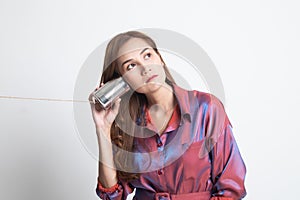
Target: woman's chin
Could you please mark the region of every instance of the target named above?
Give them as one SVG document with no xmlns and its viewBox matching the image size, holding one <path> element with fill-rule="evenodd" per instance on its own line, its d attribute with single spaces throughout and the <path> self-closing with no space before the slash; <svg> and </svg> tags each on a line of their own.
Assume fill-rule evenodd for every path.
<svg viewBox="0 0 300 200">
<path fill-rule="evenodd" d="M 162 87 L 163 85 L 161 83 L 153 82 L 148 82 L 150 83 L 145 83 L 145 84 L 135 89 L 136 92 L 141 93 L 147 94 L 148 93 L 152 93 L 156 91 Z"/>
</svg>

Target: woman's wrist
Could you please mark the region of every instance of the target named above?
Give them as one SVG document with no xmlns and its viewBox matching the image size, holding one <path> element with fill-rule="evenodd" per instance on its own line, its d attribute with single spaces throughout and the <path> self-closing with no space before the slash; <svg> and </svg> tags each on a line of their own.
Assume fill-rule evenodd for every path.
<svg viewBox="0 0 300 200">
<path fill-rule="evenodd" d="M 102 141 L 111 142 L 110 131 L 111 129 L 110 128 L 96 127 L 96 131 L 99 143 L 100 142 Z"/>
</svg>

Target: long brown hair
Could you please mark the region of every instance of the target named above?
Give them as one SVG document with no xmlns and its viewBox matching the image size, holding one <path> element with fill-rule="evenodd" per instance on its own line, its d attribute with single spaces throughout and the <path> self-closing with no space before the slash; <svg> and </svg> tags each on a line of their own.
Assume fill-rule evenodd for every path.
<svg viewBox="0 0 300 200">
<path fill-rule="evenodd" d="M 128 31 L 117 35 L 111 39 L 106 48 L 105 56 L 103 66 L 103 70 L 101 78 L 101 83 L 105 83 L 109 81 L 117 78 L 121 76 L 118 69 L 118 62 L 117 62 L 119 50 L 122 46 L 132 38 L 136 38 L 143 39 L 149 46 L 153 48 L 160 58 L 163 63 L 163 67 L 166 74 L 166 82 L 170 84 L 175 84 L 175 82 L 160 54 L 154 41 L 148 36 L 143 33 L 136 31 Z M 142 110 L 148 103 L 145 95 L 132 91 L 122 96 L 122 100 L 120 105 L 120 109 L 117 118 L 121 120 L 123 124 L 128 125 L 127 130 L 131 130 L 132 133 L 135 127 L 132 127 L 132 121 L 135 122 L 139 119 L 141 120 L 138 125 L 145 124 L 145 120 L 142 116 Z M 133 142 L 134 137 L 128 134 L 118 127 L 115 119 L 112 125 L 111 132 L 111 136 L 112 142 L 119 148 L 114 148 L 114 161 L 117 169 L 126 169 L 126 166 L 132 165 L 132 156 L 123 155 L 134 151 L 134 147 Z M 124 181 L 128 181 L 139 177 L 139 173 L 130 173 L 122 170 L 118 170 L 118 177 Z M 129 110 L 130 117 L 124 114 L 126 109 Z M 120 149 L 125 150 L 120 152 Z M 129 102 L 129 105 L 125 102 Z"/>
</svg>

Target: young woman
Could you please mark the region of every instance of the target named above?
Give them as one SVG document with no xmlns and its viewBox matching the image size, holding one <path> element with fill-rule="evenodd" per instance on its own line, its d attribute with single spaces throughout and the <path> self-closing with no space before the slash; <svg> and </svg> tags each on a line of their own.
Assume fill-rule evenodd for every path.
<svg viewBox="0 0 300 200">
<path fill-rule="evenodd" d="M 194 200 L 217 200 L 242 199 L 246 194 L 244 183 L 246 169 L 240 154 L 232 132 L 232 126 L 219 99 L 213 95 L 198 91 L 188 91 L 176 85 L 153 40 L 145 34 L 135 31 L 129 31 L 115 36 L 107 45 L 100 87 L 107 82 L 122 76 L 130 87 L 130 91 L 117 100 L 111 108 L 106 110 L 102 109 L 98 103 L 91 103 L 92 114 L 95 123 L 99 147 L 99 172 L 96 193 L 102 199 L 125 199 L 136 188 L 134 199 L 141 200 L 167 199 Z M 92 93 L 88 99 L 92 100 Z"/>
</svg>

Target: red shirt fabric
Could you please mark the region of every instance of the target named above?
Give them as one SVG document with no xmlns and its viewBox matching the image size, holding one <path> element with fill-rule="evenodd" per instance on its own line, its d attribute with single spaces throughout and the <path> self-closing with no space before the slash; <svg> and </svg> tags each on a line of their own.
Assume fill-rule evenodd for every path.
<svg viewBox="0 0 300 200">
<path fill-rule="evenodd" d="M 134 200 L 169 200 L 179 199 L 184 200 L 219 200 L 242 199 L 246 194 L 244 183 L 246 172 L 246 168 L 233 135 L 232 126 L 227 116 L 223 105 L 217 97 L 208 93 L 197 91 L 187 91 L 174 84 L 172 87 L 178 104 L 172 115 L 164 132 L 160 136 L 155 130 L 151 124 L 151 120 L 148 115 L 147 124 L 143 132 L 144 137 L 136 137 L 134 141 L 135 152 L 149 153 L 149 157 L 137 157 L 134 163 L 140 171 L 143 171 L 138 179 L 128 182 L 120 180 L 118 184 L 110 189 L 103 188 L 99 181 L 96 188 L 96 192 L 99 197 L 103 199 L 125 200 L 129 194 L 136 188 Z"/>
</svg>

